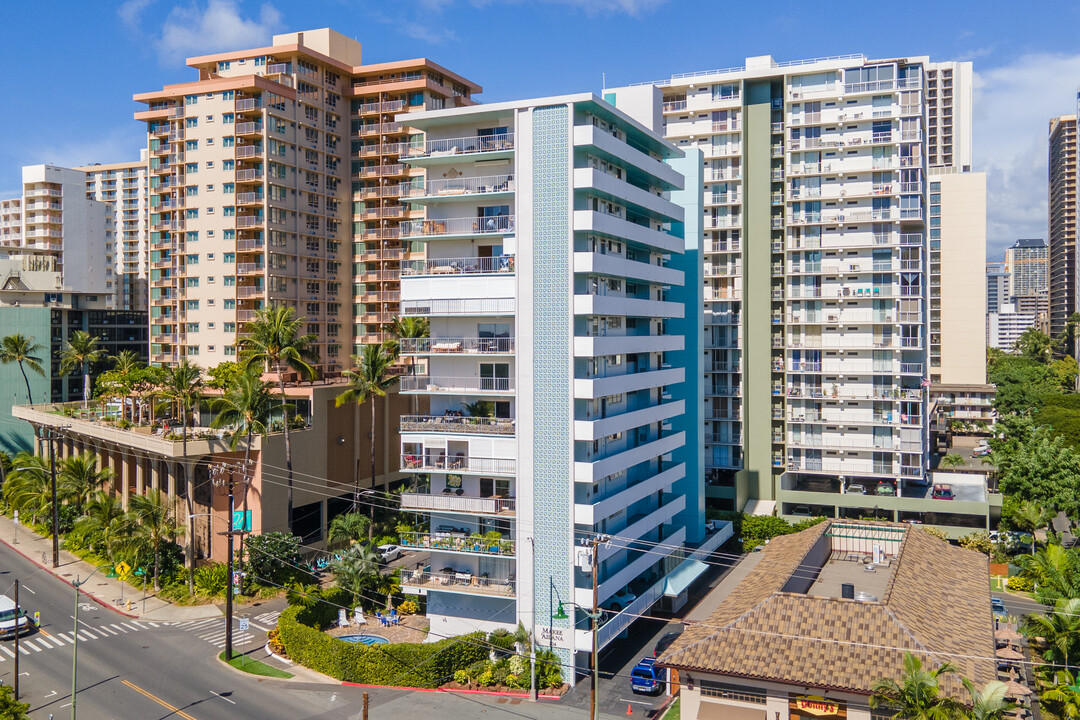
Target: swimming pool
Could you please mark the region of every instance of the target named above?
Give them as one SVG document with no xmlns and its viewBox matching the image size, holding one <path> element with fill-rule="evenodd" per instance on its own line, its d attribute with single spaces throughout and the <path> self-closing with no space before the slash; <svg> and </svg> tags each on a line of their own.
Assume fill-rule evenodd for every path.
<svg viewBox="0 0 1080 720">
<path fill-rule="evenodd" d="M 388 644 L 389 640 L 382 636 L 371 634 L 356 634 L 350 635 L 339 636 L 338 639 L 346 642 L 359 643 L 367 645 Z"/>
</svg>

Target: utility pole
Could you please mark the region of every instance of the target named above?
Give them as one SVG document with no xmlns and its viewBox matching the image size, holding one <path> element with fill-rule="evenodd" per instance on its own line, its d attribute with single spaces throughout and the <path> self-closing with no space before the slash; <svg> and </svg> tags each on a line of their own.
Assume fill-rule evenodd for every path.
<svg viewBox="0 0 1080 720">
<path fill-rule="evenodd" d="M 236 530 L 233 523 L 235 502 L 235 474 L 236 466 L 225 463 L 219 463 L 211 467 L 211 474 L 212 482 L 217 486 L 225 485 L 228 499 L 228 531 L 225 533 L 227 537 L 227 568 L 228 584 L 226 596 L 225 661 L 230 662 L 233 657 L 233 598 L 239 587 L 239 578 L 235 576 L 234 567 L 233 538 L 235 534 L 242 534 L 244 529 Z M 248 468 L 245 464 L 243 477 L 240 482 L 246 485 Z"/>
<path fill-rule="evenodd" d="M 51 526 L 52 542 L 52 568 L 59 568 L 59 531 L 57 485 L 57 478 L 56 474 L 54 446 L 55 442 L 60 436 L 55 430 L 49 430 L 48 440 L 49 442 L 49 459 L 51 478 L 52 528 Z"/>
<path fill-rule="evenodd" d="M 593 673 L 590 700 L 590 720 L 598 720 L 597 705 L 598 683 L 599 676 L 598 667 L 598 620 L 599 616 L 598 599 L 598 552 L 599 538 L 595 537 L 591 539 L 592 551 L 592 613 L 590 614 L 592 626 L 592 656 Z"/>
</svg>

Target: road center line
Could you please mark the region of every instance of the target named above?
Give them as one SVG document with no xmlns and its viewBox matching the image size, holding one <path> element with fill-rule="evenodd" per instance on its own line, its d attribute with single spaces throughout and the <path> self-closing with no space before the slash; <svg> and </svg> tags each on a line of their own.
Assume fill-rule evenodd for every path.
<svg viewBox="0 0 1080 720">
<path fill-rule="evenodd" d="M 231 704 L 236 705 L 236 702 L 217 693 L 213 691 L 208 691 L 212 694 L 221 699 Z"/>
<path fill-rule="evenodd" d="M 120 681 L 125 685 L 146 697 L 156 702 L 186 720 L 196 720 L 195 718 L 143 689 L 126 680 Z"/>
</svg>

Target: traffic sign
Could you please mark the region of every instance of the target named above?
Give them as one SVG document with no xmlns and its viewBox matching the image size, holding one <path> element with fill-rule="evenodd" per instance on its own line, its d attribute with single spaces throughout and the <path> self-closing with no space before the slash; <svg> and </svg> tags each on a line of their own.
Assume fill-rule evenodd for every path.
<svg viewBox="0 0 1080 720">
<path fill-rule="evenodd" d="M 249 630 L 250 622 L 248 617 L 239 617 L 239 630 L 244 631 Z"/>
<path fill-rule="evenodd" d="M 130 573 L 131 569 L 130 565 L 123 561 L 115 565 L 114 568 L 118 576 L 123 577 Z"/>
<path fill-rule="evenodd" d="M 234 511 L 233 516 L 232 523 L 234 531 L 251 532 L 251 526 L 252 510 L 245 510 L 243 511 Z"/>
</svg>

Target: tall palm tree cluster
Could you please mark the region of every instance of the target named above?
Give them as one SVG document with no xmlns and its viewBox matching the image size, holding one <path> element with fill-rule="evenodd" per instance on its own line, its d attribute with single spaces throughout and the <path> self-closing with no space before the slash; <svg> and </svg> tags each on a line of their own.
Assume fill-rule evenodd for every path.
<svg viewBox="0 0 1080 720">
<path fill-rule="evenodd" d="M 895 720 L 1002 720 L 1015 706 L 1006 699 L 1007 685 L 999 681 L 991 681 L 981 688 L 976 688 L 968 678 L 958 677 L 969 695 L 969 699 L 961 700 L 941 692 L 941 679 L 947 675 L 959 675 L 956 665 L 947 662 L 933 669 L 925 668 L 920 658 L 910 653 L 905 653 L 903 675 L 899 680 L 891 678 L 882 678 L 873 683 L 870 708 L 888 711 Z"/>
</svg>

